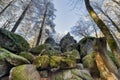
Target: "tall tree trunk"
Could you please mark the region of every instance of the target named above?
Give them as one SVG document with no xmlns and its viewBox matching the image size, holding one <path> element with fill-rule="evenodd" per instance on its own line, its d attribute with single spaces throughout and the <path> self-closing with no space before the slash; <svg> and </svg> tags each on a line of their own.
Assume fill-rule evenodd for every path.
<svg viewBox="0 0 120 80">
<path fill-rule="evenodd" d="M 13 0 L 11 1 L 10 1 L 8 5 L 0 12 L 0 15 L 9 7 L 14 0 Z"/>
<path fill-rule="evenodd" d="M 91 8 L 90 1 L 89 0 L 85 0 L 85 4 L 88 11 L 91 17 L 100 29 L 106 38 L 107 41 L 115 57 L 117 61 L 117 67 L 120 67 L 120 58 L 119 51 L 120 53 L 119 48 L 117 45 L 117 43 L 116 43 L 114 38 L 108 28 L 105 24 L 98 16 L 92 7 Z"/>
<path fill-rule="evenodd" d="M 119 78 L 120 78 L 117 68 L 110 58 L 108 54 L 107 45 L 106 39 L 104 38 L 96 38 L 96 41 L 94 49 L 96 52 L 97 53 L 100 55 L 104 63 L 104 64 L 108 70 L 108 72 L 112 72 L 113 73 Z M 100 66 L 98 67 L 102 67 L 104 66 Z M 97 55 L 97 54 L 96 53 L 96 55 Z M 97 60 L 97 59 L 96 58 L 96 60 Z"/>
<path fill-rule="evenodd" d="M 116 28 L 119 33 L 120 33 L 120 29 L 112 19 L 100 8 L 98 8 L 107 18 L 111 21 L 112 25 Z"/>
<path fill-rule="evenodd" d="M 11 32 L 15 32 L 19 25 L 23 19 L 30 5 L 32 1 L 30 1 L 30 2 L 22 13 L 21 15 L 15 24 L 11 31 Z"/>
<path fill-rule="evenodd" d="M 37 39 L 36 46 L 39 45 L 40 40 L 41 40 L 43 28 L 44 26 L 47 15 L 48 7 L 49 2 L 48 2 L 45 7 L 45 11 L 43 17 L 43 18 L 40 29 L 39 34 Z"/>
</svg>

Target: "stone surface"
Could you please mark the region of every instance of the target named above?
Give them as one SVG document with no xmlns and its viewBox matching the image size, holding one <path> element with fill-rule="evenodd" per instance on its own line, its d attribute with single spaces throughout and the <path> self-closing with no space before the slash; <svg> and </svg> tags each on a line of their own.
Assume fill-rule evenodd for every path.
<svg viewBox="0 0 120 80">
<path fill-rule="evenodd" d="M 27 51 L 28 51 L 30 47 L 29 46 L 28 42 L 22 37 L 21 36 L 14 33 L 8 31 L 4 29 L 0 29 L 0 46 L 9 50 L 13 52 Z"/>
<path fill-rule="evenodd" d="M 51 50 L 51 48 L 52 50 L 51 45 L 47 44 L 43 44 L 38 46 L 37 46 L 31 49 L 30 52 L 34 54 L 39 54 L 43 51 L 47 50 Z"/>
<path fill-rule="evenodd" d="M 83 64 L 79 63 L 77 64 L 76 65 L 77 69 L 83 70 L 84 69 Z"/>
<path fill-rule="evenodd" d="M 54 38 L 48 37 L 45 42 L 45 44 L 50 44 L 52 48 L 52 49 L 60 51 L 61 49 L 59 44 L 54 41 L 56 40 L 52 39 Z"/>
<path fill-rule="evenodd" d="M 99 72 L 97 66 L 95 62 L 95 52 L 93 52 L 87 55 L 83 58 L 83 63 L 84 67 L 89 69 L 90 73 L 95 76 L 99 77 Z"/>
<path fill-rule="evenodd" d="M 76 44 L 76 40 L 69 34 L 71 33 L 69 33 L 63 37 L 60 42 L 60 44 L 62 52 L 70 51 L 74 49 L 76 49 L 76 47 L 72 47 L 72 48 L 70 47 Z"/>
<path fill-rule="evenodd" d="M 12 66 L 9 64 L 4 60 L 0 60 L 0 78 L 4 76 L 9 73 L 10 70 Z"/>
<path fill-rule="evenodd" d="M 33 61 L 35 57 L 32 53 L 28 52 L 20 52 L 19 55 L 25 58 L 31 62 L 33 62 Z"/>
<path fill-rule="evenodd" d="M 15 66 L 23 64 L 26 64 L 30 63 L 28 60 L 23 57 L 19 56 L 8 51 L 6 49 L 0 48 L 0 61 L 6 60 L 6 61 Z"/>
<path fill-rule="evenodd" d="M 94 44 L 95 38 L 93 37 L 86 37 L 88 38 L 84 38 L 80 40 L 78 44 L 80 45 L 80 52 L 82 57 L 83 57 L 90 53 L 94 51 Z"/>
<path fill-rule="evenodd" d="M 88 71 L 86 70 L 72 69 L 70 70 L 65 70 L 61 72 L 59 72 L 55 75 L 55 79 L 52 80 L 93 80 L 93 79 Z"/>
<path fill-rule="evenodd" d="M 40 80 L 40 75 L 38 71 L 37 71 L 35 66 L 33 65 L 22 65 L 20 66 L 14 67 L 11 71 L 10 73 L 9 80 Z"/>
<path fill-rule="evenodd" d="M 76 63 L 75 58 L 71 57 L 73 58 L 69 57 L 59 56 L 53 56 L 44 55 L 36 57 L 35 61 L 34 59 L 34 64 L 39 68 L 49 68 L 47 67 L 54 68 L 67 68 L 76 67 Z"/>
</svg>

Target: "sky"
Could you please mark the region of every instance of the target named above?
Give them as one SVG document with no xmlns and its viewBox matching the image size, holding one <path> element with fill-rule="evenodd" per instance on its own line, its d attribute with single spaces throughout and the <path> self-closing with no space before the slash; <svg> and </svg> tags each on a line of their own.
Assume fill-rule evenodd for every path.
<svg viewBox="0 0 120 80">
<path fill-rule="evenodd" d="M 70 32 L 71 27 L 75 25 L 78 20 L 79 17 L 77 16 L 75 10 L 74 11 L 72 6 L 71 8 L 70 1 L 71 0 L 53 0 L 55 7 L 57 10 L 55 13 L 56 17 L 54 23 L 57 25 L 55 26 L 56 32 L 64 34 L 65 33 L 66 34 L 69 30 Z"/>
</svg>

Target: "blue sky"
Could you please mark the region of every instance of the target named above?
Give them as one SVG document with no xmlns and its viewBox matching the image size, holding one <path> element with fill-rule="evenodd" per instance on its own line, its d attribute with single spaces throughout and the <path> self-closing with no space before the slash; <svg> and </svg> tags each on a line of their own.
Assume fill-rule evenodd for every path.
<svg viewBox="0 0 120 80">
<path fill-rule="evenodd" d="M 71 30 L 70 29 L 70 28 L 75 25 L 76 21 L 77 22 L 79 17 L 76 15 L 76 11 L 71 9 L 74 7 L 71 7 L 70 3 L 69 5 L 70 1 L 71 0 L 53 0 L 55 7 L 57 10 L 55 13 L 56 14 L 56 18 L 54 22 L 55 22 L 56 26 L 55 28 L 58 33 L 62 33 L 63 34 Z"/>
</svg>

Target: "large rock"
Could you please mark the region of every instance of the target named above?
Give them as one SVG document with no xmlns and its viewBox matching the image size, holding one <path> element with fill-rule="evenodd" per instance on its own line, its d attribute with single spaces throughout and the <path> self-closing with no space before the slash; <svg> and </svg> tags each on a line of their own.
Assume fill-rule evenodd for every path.
<svg viewBox="0 0 120 80">
<path fill-rule="evenodd" d="M 43 56 L 40 56 L 36 57 L 35 61 L 34 59 L 34 64 L 38 67 L 36 68 L 41 68 L 42 69 L 50 67 L 51 68 L 59 68 L 57 69 L 61 68 L 65 68 L 63 69 L 68 68 L 76 67 L 76 62 L 74 57 L 70 58 L 72 57 L 57 56 L 41 55 Z"/>
<path fill-rule="evenodd" d="M 28 52 L 20 52 L 19 55 L 25 58 L 31 62 L 33 62 L 33 61 L 35 57 L 32 53 Z"/>
<path fill-rule="evenodd" d="M 49 37 L 45 40 L 45 44 L 50 44 L 52 48 L 52 49 L 59 50 L 61 49 L 59 45 L 60 44 L 57 44 L 53 38 Z"/>
<path fill-rule="evenodd" d="M 25 39 L 19 35 L 16 34 L 8 31 L 4 29 L 0 29 L 0 46 L 9 50 L 13 52 L 27 51 L 28 51 L 30 47 L 29 46 L 29 45 Z"/>
<path fill-rule="evenodd" d="M 76 48 L 77 47 L 73 47 L 73 45 L 77 44 L 76 43 L 76 39 L 75 41 L 74 39 L 70 34 L 69 32 L 68 34 L 63 37 L 60 42 L 60 44 L 62 52 L 70 51 Z M 71 47 L 72 46 L 72 49 Z"/>
<path fill-rule="evenodd" d="M 47 44 L 44 44 L 37 46 L 31 49 L 30 52 L 34 54 L 39 54 L 44 50 L 51 50 L 51 48 L 52 50 L 51 45 Z"/>
<path fill-rule="evenodd" d="M 15 66 L 23 64 L 29 64 L 30 62 L 26 59 L 25 58 L 12 53 L 2 48 L 0 48 L 0 61 L 4 61 L 5 60 L 11 64 Z"/>
<path fill-rule="evenodd" d="M 80 58 L 81 59 L 79 51 L 75 50 L 73 50 L 71 51 L 62 53 L 61 55 L 67 56 L 67 57 L 76 59 L 77 62 L 80 62 Z"/>
<path fill-rule="evenodd" d="M 49 44 L 41 44 L 43 45 L 36 46 L 36 47 L 31 49 L 30 52 L 35 55 L 58 55 L 62 52 L 61 51 L 53 49 L 55 48 L 53 47 Z"/>
<path fill-rule="evenodd" d="M 81 39 L 78 44 L 80 45 L 80 50 L 79 50 L 81 54 L 81 57 L 83 57 L 90 53 L 94 51 L 94 47 L 95 39 L 94 37 L 88 37 Z"/>
<path fill-rule="evenodd" d="M 12 66 L 5 61 L 4 60 L 0 60 L 0 80 L 1 80 L 1 76 L 2 77 L 9 73 L 10 70 Z"/>
<path fill-rule="evenodd" d="M 96 56 L 95 52 L 93 52 L 87 55 L 83 58 L 83 63 L 84 67 L 89 69 L 90 73 L 96 77 L 99 77 L 100 74 L 97 67 L 95 60 L 95 54 Z"/>
<path fill-rule="evenodd" d="M 33 65 L 23 65 L 15 67 L 10 71 L 10 73 L 9 80 L 40 80 L 40 76 L 38 71 L 37 71 L 35 66 Z"/>
<path fill-rule="evenodd" d="M 65 70 L 61 72 L 59 72 L 55 75 L 55 79 L 52 80 L 93 80 L 93 79 L 88 71 L 86 70 L 72 69 L 70 70 Z"/>
</svg>

